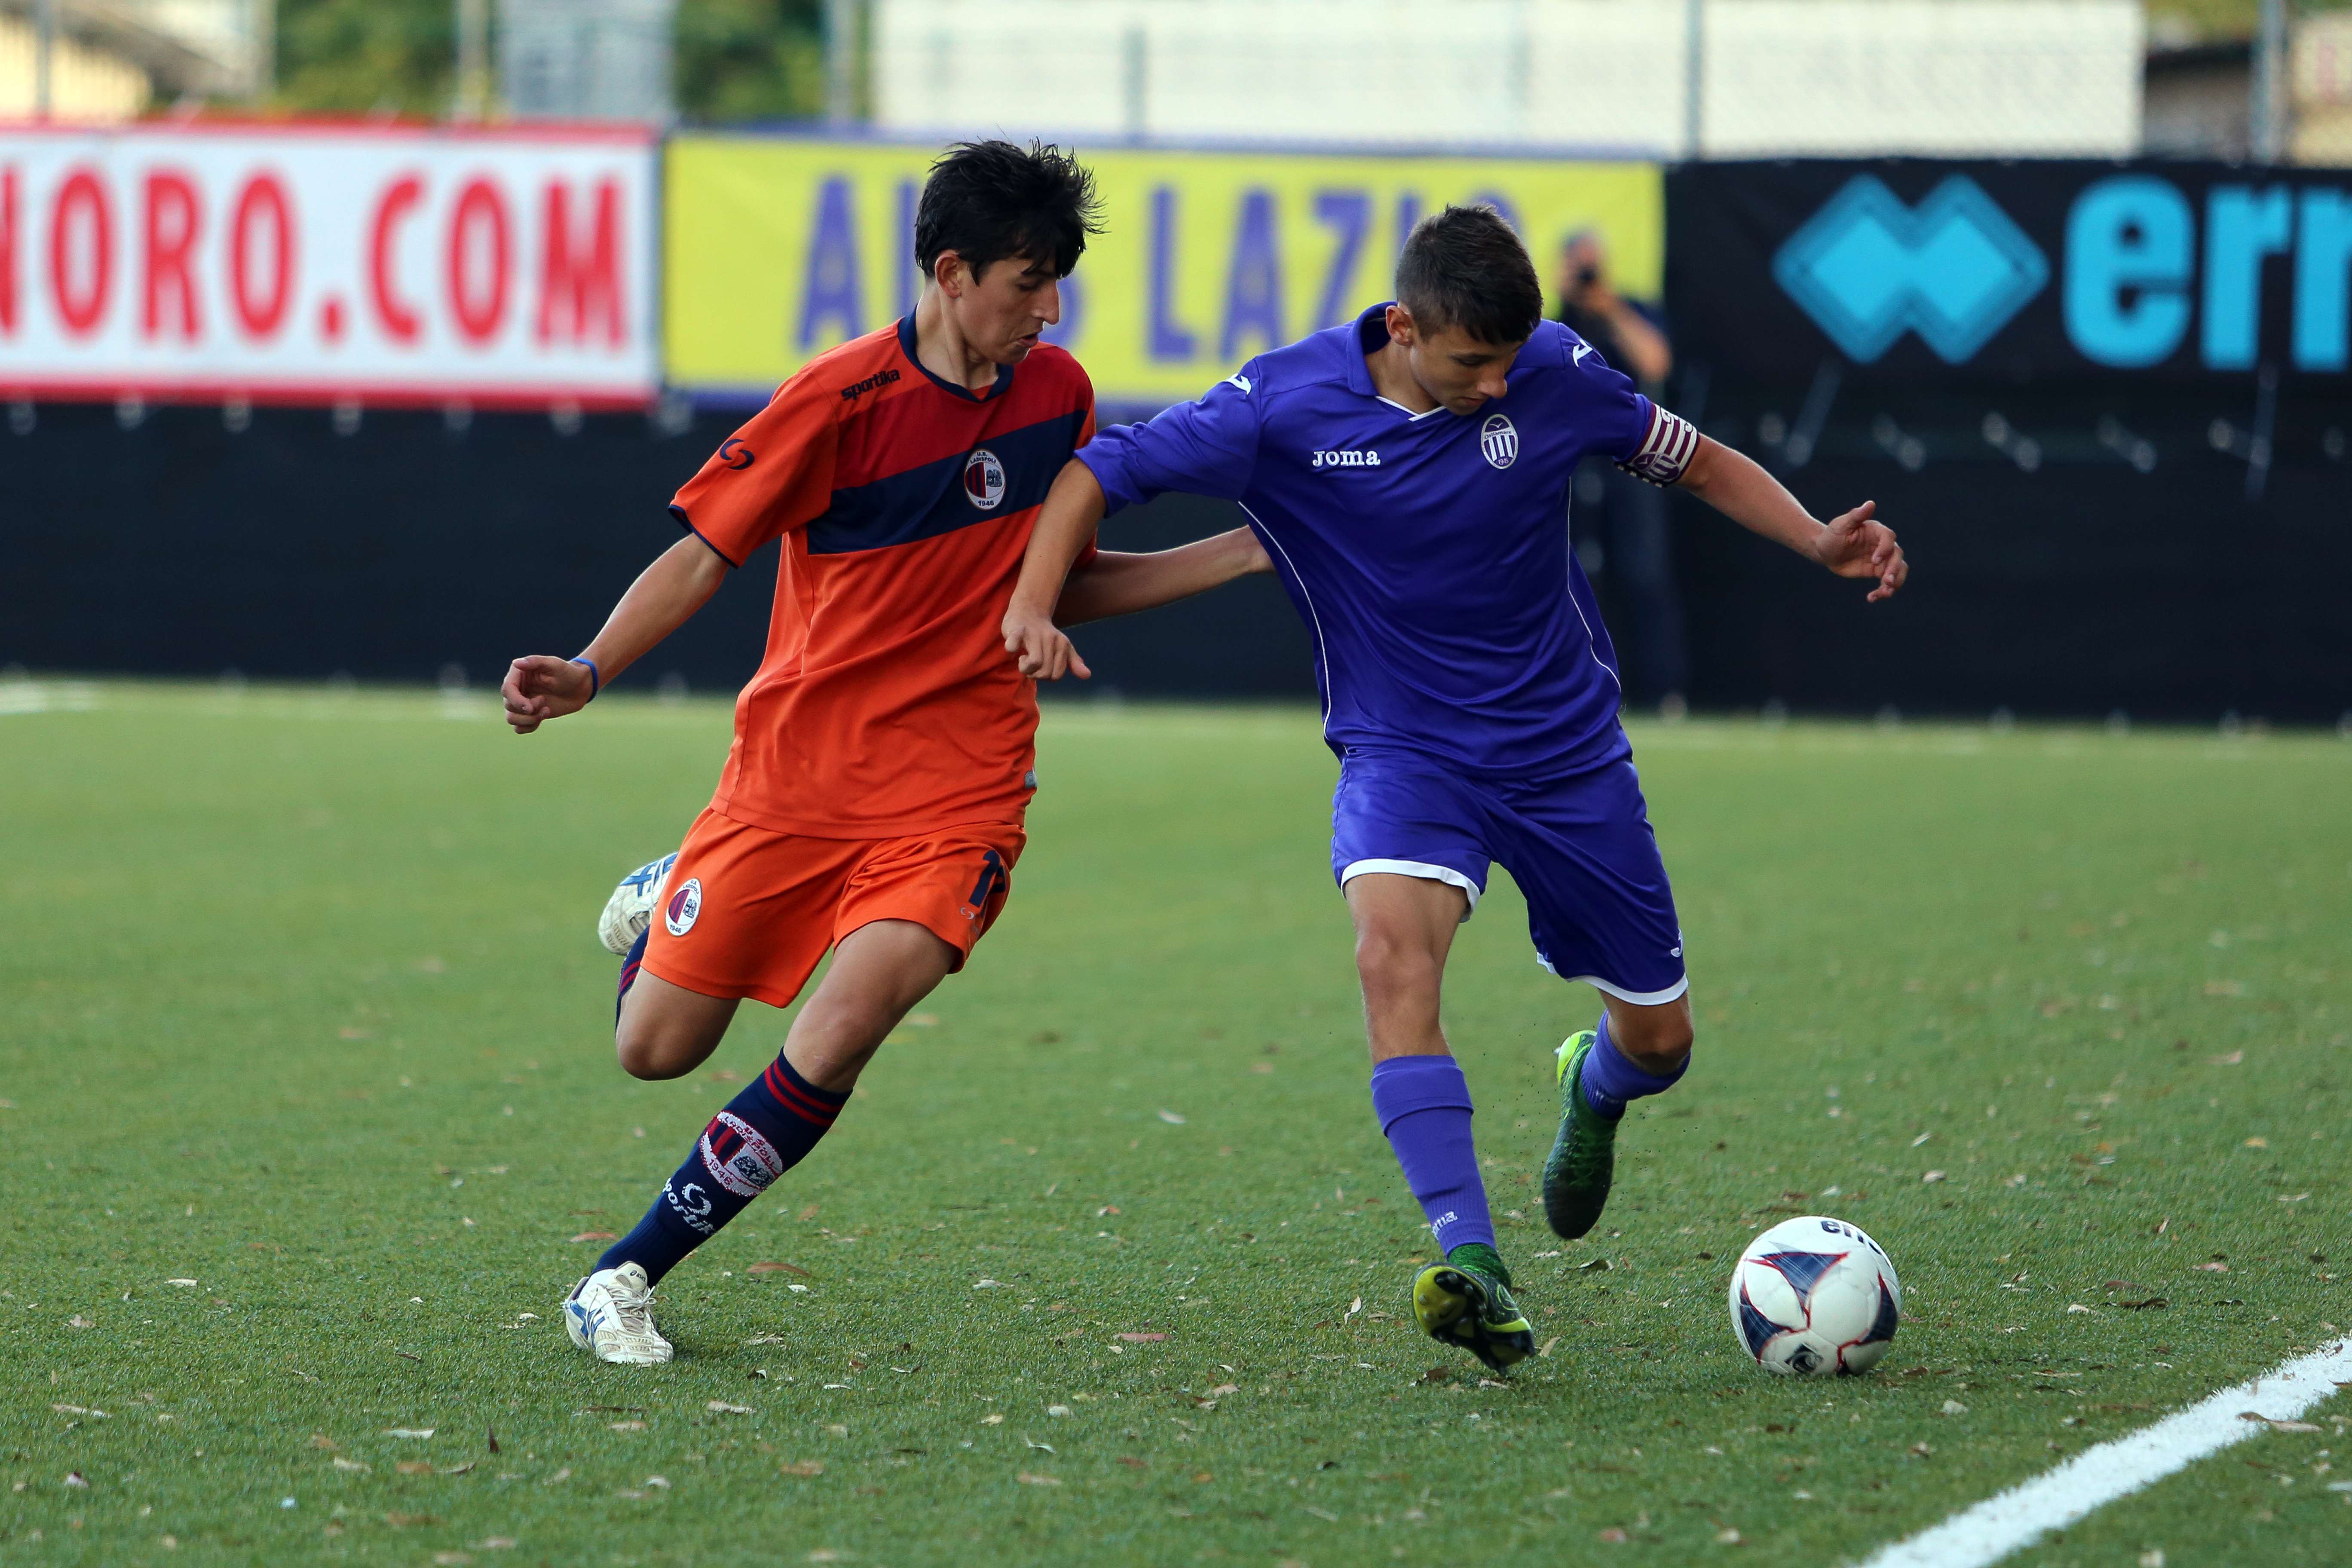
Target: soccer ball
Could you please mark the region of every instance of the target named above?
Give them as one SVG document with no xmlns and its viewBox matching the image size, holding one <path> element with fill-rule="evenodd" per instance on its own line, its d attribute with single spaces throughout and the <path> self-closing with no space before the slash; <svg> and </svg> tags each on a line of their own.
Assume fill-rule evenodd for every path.
<svg viewBox="0 0 2352 1568">
<path fill-rule="evenodd" d="M 1900 1321 L 1901 1289 L 1890 1259 L 1877 1244 L 1857 1228 L 1833 1217 L 1808 1216 L 1786 1220 L 1759 1235 L 1742 1254 L 1730 1280 L 1727 1301 L 1734 1332 L 1744 1351 L 1766 1370 L 1780 1374 L 1843 1375 L 1868 1372 L 1885 1356 Z"/>
</svg>

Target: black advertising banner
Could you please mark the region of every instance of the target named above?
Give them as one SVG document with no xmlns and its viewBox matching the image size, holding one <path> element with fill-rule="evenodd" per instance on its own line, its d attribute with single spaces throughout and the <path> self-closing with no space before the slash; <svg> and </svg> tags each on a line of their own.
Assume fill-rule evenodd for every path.
<svg viewBox="0 0 2352 1568">
<path fill-rule="evenodd" d="M 1714 163 L 1681 166 L 1668 173 L 1667 303 L 1683 352 L 1726 376 L 1754 383 L 1801 382 L 1827 363 L 1863 382 L 2018 384 L 2134 378 L 2181 386 L 2247 380 L 2266 370 L 2311 392 L 2352 392 L 2352 171 L 2306 171 L 2211 163 L 1877 161 Z"/>
</svg>

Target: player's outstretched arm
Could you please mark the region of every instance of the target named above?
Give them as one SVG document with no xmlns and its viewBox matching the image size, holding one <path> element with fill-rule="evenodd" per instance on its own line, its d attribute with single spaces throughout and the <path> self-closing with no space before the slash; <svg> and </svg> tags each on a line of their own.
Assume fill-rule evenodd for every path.
<svg viewBox="0 0 2352 1568">
<path fill-rule="evenodd" d="M 507 721 L 520 734 L 530 734 L 547 720 L 579 711 L 596 692 L 694 615 L 722 583 L 730 567 L 698 537 L 689 533 L 655 560 L 623 595 L 597 637 L 579 657 L 595 666 L 552 656 L 528 656 L 513 660 L 502 689 Z"/>
<path fill-rule="evenodd" d="M 1053 611 L 1056 626 L 1064 627 L 1139 612 L 1201 594 L 1241 576 L 1272 570 L 1272 562 L 1253 531 L 1245 526 L 1162 552 L 1141 553 L 1102 552 L 1071 574 Z"/>
<path fill-rule="evenodd" d="M 1867 501 L 1825 524 L 1817 520 L 1768 471 L 1743 454 L 1703 436 L 1679 484 L 1752 531 L 1781 543 L 1844 578 L 1877 580 L 1865 600 L 1871 604 L 1893 596 L 1907 580 L 1908 563 L 1893 531 L 1874 520 L 1874 501 Z"/>
<path fill-rule="evenodd" d="M 1091 673 L 1068 639 L 1055 624 L 1055 611 L 1073 565 L 1095 534 L 1108 505 L 1102 488 L 1087 466 L 1073 458 L 1057 477 L 1037 515 L 1020 575 L 1002 626 L 1006 650 L 1016 658 L 1022 674 L 1034 679 L 1057 679 L 1067 671 L 1087 679 Z"/>
</svg>

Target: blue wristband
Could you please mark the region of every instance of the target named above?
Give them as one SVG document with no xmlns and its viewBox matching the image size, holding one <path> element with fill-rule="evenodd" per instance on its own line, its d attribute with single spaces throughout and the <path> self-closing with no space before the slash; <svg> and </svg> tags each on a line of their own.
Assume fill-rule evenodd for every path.
<svg viewBox="0 0 2352 1568">
<path fill-rule="evenodd" d="M 601 673 L 593 661 L 584 657 L 575 657 L 568 661 L 582 665 L 589 668 L 592 678 L 592 689 L 589 702 L 594 700 L 601 689 Z"/>
</svg>

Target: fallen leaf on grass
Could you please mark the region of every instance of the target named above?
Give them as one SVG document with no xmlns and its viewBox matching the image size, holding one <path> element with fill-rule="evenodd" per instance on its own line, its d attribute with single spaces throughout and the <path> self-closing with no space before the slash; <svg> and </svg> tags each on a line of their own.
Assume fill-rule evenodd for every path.
<svg viewBox="0 0 2352 1568">
<path fill-rule="evenodd" d="M 1127 1331 L 1118 1333 L 1115 1336 L 1118 1341 L 1129 1343 L 1142 1343 L 1165 1342 L 1170 1336 L 1165 1332 L 1141 1331 Z"/>
<path fill-rule="evenodd" d="M 365 1463 L 337 1456 L 331 1459 L 332 1468 L 340 1471 L 363 1473 L 368 1472 L 371 1467 Z"/>
<path fill-rule="evenodd" d="M 323 1434 L 315 1434 L 309 1442 L 315 1448 L 331 1452 L 337 1449 L 338 1445 Z"/>
<path fill-rule="evenodd" d="M 1055 1449 L 1050 1445 L 1039 1442 L 1024 1436 L 1023 1440 L 1029 1449 L 1055 1453 Z"/>
<path fill-rule="evenodd" d="M 616 1233 L 599 1230 L 589 1230 L 576 1234 L 569 1238 L 572 1243 L 582 1243 L 594 1241 L 609 1241 L 617 1239 Z"/>
<path fill-rule="evenodd" d="M 2217 1273 L 2229 1272 L 2229 1267 L 2225 1261 L 2214 1260 L 2191 1266 L 2193 1270 Z"/>
<path fill-rule="evenodd" d="M 709 1412 L 730 1414 L 752 1414 L 752 1407 L 745 1405 L 737 1404 L 717 1399 L 707 1401 L 705 1407 Z"/>
<path fill-rule="evenodd" d="M 2244 1051 L 2241 1049 L 2222 1055 L 2216 1055 L 2207 1058 L 2209 1065 L 2222 1066 L 2232 1066 L 2241 1064 L 2244 1058 Z"/>
<path fill-rule="evenodd" d="M 108 1413 L 102 1410 L 61 1403 L 56 1403 L 51 1405 L 52 1410 L 57 1413 L 84 1415 L 98 1419 L 108 1418 Z"/>
<path fill-rule="evenodd" d="M 2323 1430 L 2318 1425 L 2304 1421 L 2266 1417 L 2256 1411 L 2241 1412 L 2239 1419 L 2264 1423 L 2273 1431 L 2290 1433 L 2317 1433 Z"/>
<path fill-rule="evenodd" d="M 2164 1310 L 2169 1306 L 2167 1298 L 2157 1296 L 2137 1300 L 2120 1300 L 2117 1305 L 2126 1310 Z"/>
<path fill-rule="evenodd" d="M 1542 1345 L 1537 1352 L 1538 1357 L 1548 1359 L 1555 1346 L 1559 1342 L 1561 1336 L 1555 1335 Z"/>
<path fill-rule="evenodd" d="M 1612 1266 L 1606 1258 L 1595 1258 L 1577 1266 L 1578 1271 L 1605 1271 L 1611 1269 Z"/>
<path fill-rule="evenodd" d="M 384 1430 L 383 1435 L 401 1438 L 418 1439 L 430 1439 L 435 1434 L 436 1428 L 391 1428 Z"/>
<path fill-rule="evenodd" d="M 982 1417 L 981 1421 L 982 1425 L 995 1426 L 1003 1424 L 1005 1418 L 1001 1413 L 992 1413 Z"/>
<path fill-rule="evenodd" d="M 2253 1136 L 2244 1140 L 2243 1147 L 2261 1149 L 2269 1147 L 2268 1140 L 2261 1136 Z"/>
<path fill-rule="evenodd" d="M 430 1462 L 418 1460 L 399 1461 L 395 1467 L 396 1472 L 405 1475 L 429 1475 L 433 1473 L 433 1467 Z"/>
<path fill-rule="evenodd" d="M 744 1342 L 747 1346 L 780 1345 L 787 1342 L 784 1337 L 779 1334 L 764 1334 Z"/>
<path fill-rule="evenodd" d="M 1940 1183 L 1947 1179 L 1947 1172 L 1940 1170 L 1930 1170 L 1923 1174 L 1921 1178 L 1923 1184 Z"/>
<path fill-rule="evenodd" d="M 1613 1544 L 1625 1543 L 1629 1539 L 1627 1532 L 1622 1528 L 1611 1527 L 1601 1530 L 1596 1538 L 1602 1542 Z"/>
<path fill-rule="evenodd" d="M 467 1461 L 458 1465 L 444 1467 L 438 1472 L 445 1476 L 457 1476 L 468 1473 L 476 1468 L 477 1461 Z"/>
<path fill-rule="evenodd" d="M 805 1279 L 815 1278 L 811 1272 L 788 1262 L 770 1260 L 753 1263 L 747 1268 L 746 1273 L 756 1275 L 774 1273 L 789 1273 Z"/>
<path fill-rule="evenodd" d="M 609 1424 L 608 1429 L 625 1432 L 647 1430 L 647 1424 L 642 1420 L 631 1419 Z"/>
<path fill-rule="evenodd" d="M 194 1279 L 181 1278 L 166 1279 L 163 1283 L 169 1286 L 183 1288 L 193 1289 L 199 1287 L 199 1281 Z"/>
<path fill-rule="evenodd" d="M 1017 1480 L 1023 1484 L 1040 1486 L 1058 1486 L 1063 1484 L 1058 1478 L 1023 1470 L 1017 1473 Z"/>
<path fill-rule="evenodd" d="M 568 1480 L 572 1475 L 571 1468 L 567 1467 L 559 1469 L 548 1477 L 542 1485 L 555 1485 Z"/>
<path fill-rule="evenodd" d="M 1144 1459 L 1131 1456 L 1118 1456 L 1116 1462 L 1139 1470 L 1148 1468 L 1147 1463 Z"/>
<path fill-rule="evenodd" d="M 811 1478 L 822 1475 L 825 1466 L 820 1461 L 810 1459 L 783 1464 L 780 1468 L 779 1474 L 804 1478 Z"/>
</svg>

